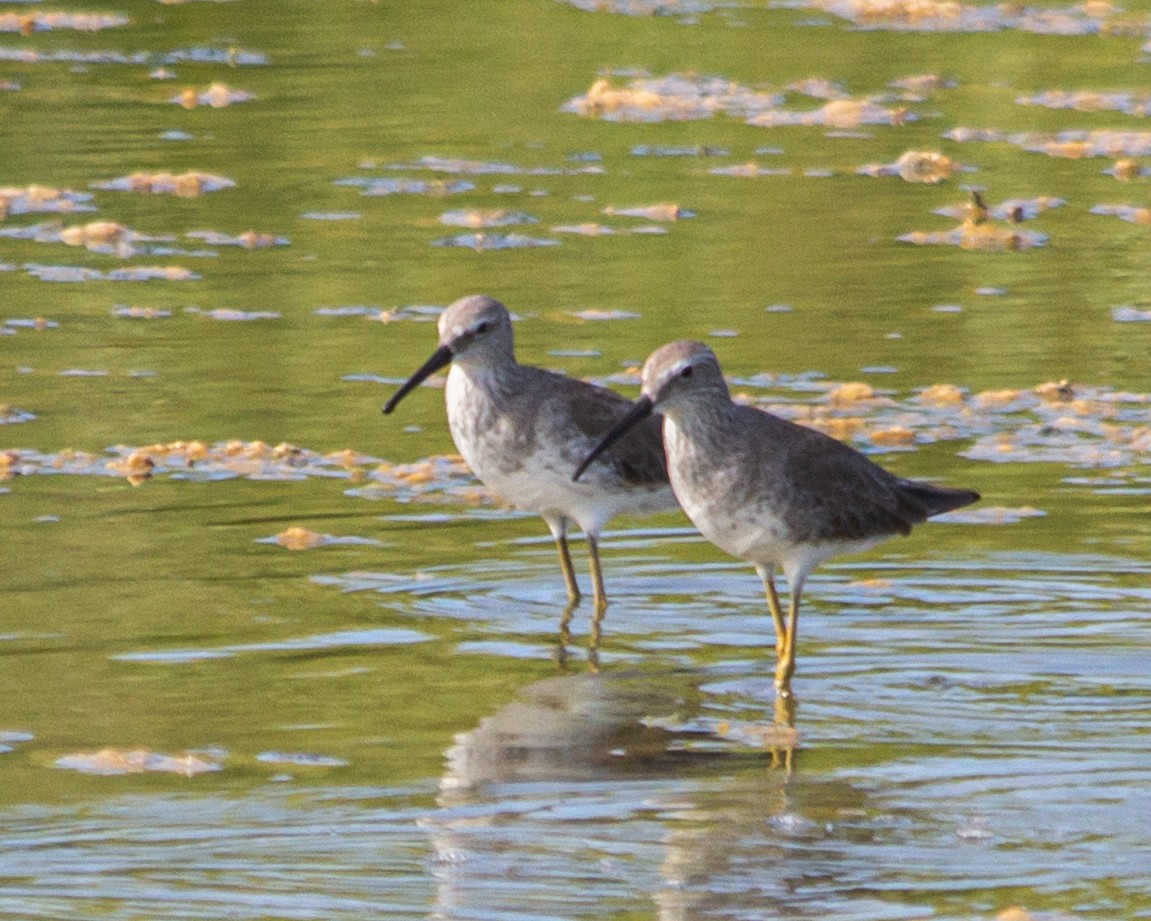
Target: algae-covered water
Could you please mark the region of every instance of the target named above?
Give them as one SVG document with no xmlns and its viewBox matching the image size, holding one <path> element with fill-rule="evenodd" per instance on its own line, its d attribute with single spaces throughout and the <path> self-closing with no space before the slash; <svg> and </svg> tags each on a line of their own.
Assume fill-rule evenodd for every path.
<svg viewBox="0 0 1151 921">
<path fill-rule="evenodd" d="M 1151 304 L 1147 290 L 1151 152 L 1151 7 L 936 3 L 428 2 L 125 2 L 112 4 L 0 2 L 0 918 L 582 918 L 1103 919 L 1151 917 L 1151 582 Z M 565 590 L 544 523 L 496 503 L 454 458 L 439 392 L 421 388 L 386 418 L 380 405 L 434 347 L 437 311 L 473 291 L 500 297 L 514 313 L 520 359 L 636 393 L 637 366 L 656 345 L 683 336 L 711 343 L 740 398 L 831 432 L 900 474 L 979 489 L 983 503 L 815 573 L 805 595 L 790 770 L 771 752 L 773 632 L 754 571 L 702 541 L 680 514 L 615 522 L 602 544 L 610 605 L 597 660 L 588 654 L 589 606 L 560 643 Z"/>
</svg>

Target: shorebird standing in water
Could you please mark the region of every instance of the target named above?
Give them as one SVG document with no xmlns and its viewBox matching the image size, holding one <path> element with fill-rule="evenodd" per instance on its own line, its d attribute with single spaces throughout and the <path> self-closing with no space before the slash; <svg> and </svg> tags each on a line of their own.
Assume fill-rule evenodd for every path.
<svg viewBox="0 0 1151 921">
<path fill-rule="evenodd" d="M 631 405 L 629 400 L 607 389 L 517 362 L 514 354 L 512 321 L 502 302 L 475 294 L 452 303 L 438 319 L 439 347 L 382 408 L 389 414 L 404 397 L 434 372 L 450 364 L 445 391 L 448 422 L 455 445 L 475 475 L 490 489 L 516 507 L 542 515 L 557 544 L 569 601 L 564 627 L 580 595 L 567 540 L 568 529 L 575 523 L 587 536 L 595 611 L 592 637 L 594 646 L 607 601 L 598 551 L 598 536 L 609 520 L 620 514 L 645 514 L 677 507 L 669 485 L 659 422 L 646 419 L 629 440 L 605 452 L 580 483 L 573 482 L 569 473 Z"/>
<path fill-rule="evenodd" d="M 705 344 L 679 340 L 655 350 L 643 365 L 641 398 L 576 469 L 572 480 L 577 481 L 601 453 L 627 441 L 621 436 L 657 412 L 664 416 L 663 430 L 672 489 L 687 515 L 707 539 L 729 553 L 754 564 L 762 579 L 776 633 L 777 664 L 774 683 L 782 696 L 788 696 L 796 662 L 797 621 L 803 585 L 814 567 L 836 555 L 865 550 L 934 516 L 973 503 L 981 497 L 974 491 L 940 487 L 895 476 L 850 447 L 822 433 L 732 401 L 715 354 Z M 791 593 L 786 621 L 774 583 L 775 567 L 783 569 Z"/>
</svg>

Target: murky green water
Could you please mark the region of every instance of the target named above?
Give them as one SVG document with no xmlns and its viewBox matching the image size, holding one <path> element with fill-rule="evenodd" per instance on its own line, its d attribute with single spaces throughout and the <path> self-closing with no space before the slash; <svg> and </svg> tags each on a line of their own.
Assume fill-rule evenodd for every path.
<svg viewBox="0 0 1151 921">
<path fill-rule="evenodd" d="M 1149 355 L 1146 207 L 1151 206 L 1148 7 L 888 7 L 605 3 L 594 14 L 557 0 L 446 3 L 126 2 L 109 7 L 0 2 L 0 455 L 0 885 L 2 918 L 1039 918 L 1151 918 L 1151 809 Z M 557 642 L 565 591 L 543 523 L 484 502 L 465 475 L 425 459 L 452 451 L 438 393 L 423 389 L 384 419 L 382 401 L 434 346 L 434 309 L 475 290 L 500 296 L 516 314 L 521 358 L 627 388 L 637 362 L 670 337 L 708 338 L 741 394 L 849 438 L 895 471 L 980 489 L 983 508 L 817 571 L 807 592 L 796 685 L 801 743 L 790 776 L 757 743 L 773 712 L 771 630 L 754 573 L 700 540 L 680 516 L 619 523 L 603 544 L 611 604 L 598 672 L 588 667 L 586 607 L 565 650 Z M 910 150 L 942 151 L 958 168 L 937 185 L 871 173 Z M 961 225 L 971 186 L 1026 220 Z M 274 541 L 291 526 L 342 539 L 294 553 Z M 976 250 L 897 239 L 952 230 Z M 589 110 L 580 100 L 604 74 L 614 98 Z M 680 219 L 606 212 L 676 203 Z M 178 185 L 181 194 L 116 190 L 116 179 L 142 186 Z M 862 401 L 834 388 L 847 380 L 875 389 Z M 80 31 L 60 13 L 103 12 Z M 868 97 L 882 123 L 855 124 Z"/>
</svg>

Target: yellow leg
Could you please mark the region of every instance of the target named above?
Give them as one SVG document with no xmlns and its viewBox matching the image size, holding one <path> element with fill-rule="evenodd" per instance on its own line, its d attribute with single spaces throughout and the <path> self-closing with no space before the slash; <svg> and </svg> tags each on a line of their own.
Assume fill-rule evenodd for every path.
<svg viewBox="0 0 1151 921">
<path fill-rule="evenodd" d="M 783 652 L 777 662 L 775 678 L 775 684 L 780 696 L 788 697 L 792 696 L 791 681 L 796 668 L 796 647 L 799 605 L 799 598 L 801 585 L 795 585 L 791 593 L 785 642 Z"/>
<path fill-rule="evenodd" d="M 587 538 L 593 589 L 594 611 L 592 621 L 591 648 L 597 650 L 601 632 L 601 624 L 607 608 L 607 599 L 603 581 L 602 569 L 598 551 L 598 543 L 596 538 L 589 534 Z"/>
<path fill-rule="evenodd" d="M 783 768 L 790 779 L 794 769 L 794 756 L 798 743 L 798 734 L 795 728 L 796 702 L 794 695 L 778 695 L 775 702 L 773 729 L 777 736 L 777 743 L 771 749 L 771 766 Z"/>
<path fill-rule="evenodd" d="M 763 581 L 766 597 L 776 634 L 776 649 L 777 659 L 784 654 L 786 642 L 787 629 L 785 625 L 781 606 L 774 579 L 774 567 L 756 567 Z"/>
<path fill-rule="evenodd" d="M 560 531 L 556 537 L 556 541 L 569 601 L 569 607 L 578 603 L 581 597 L 573 566 L 565 532 Z M 570 612 L 567 617 L 570 621 Z"/>
</svg>

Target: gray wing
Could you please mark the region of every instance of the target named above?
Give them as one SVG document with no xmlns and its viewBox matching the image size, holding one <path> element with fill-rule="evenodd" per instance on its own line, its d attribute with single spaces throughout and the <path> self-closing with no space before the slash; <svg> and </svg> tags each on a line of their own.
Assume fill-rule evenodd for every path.
<svg viewBox="0 0 1151 921">
<path fill-rule="evenodd" d="M 772 416 L 783 455 L 781 478 L 793 497 L 788 524 L 803 540 L 857 540 L 888 535 L 909 533 L 912 527 L 932 516 L 976 501 L 980 496 L 973 491 L 944 488 L 899 477 L 878 466 L 858 451 L 822 433 Z"/>
<path fill-rule="evenodd" d="M 528 398 L 540 400 L 536 424 L 562 427 L 565 440 L 571 444 L 570 463 L 573 471 L 602 438 L 632 408 L 632 402 L 619 394 L 596 385 L 533 368 L 534 373 L 546 376 L 546 386 L 532 387 L 536 395 Z M 606 468 L 617 481 L 632 486 L 662 486 L 668 483 L 661 419 L 653 417 L 644 420 L 611 447 L 589 469 L 589 473 Z"/>
</svg>

